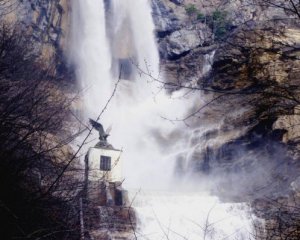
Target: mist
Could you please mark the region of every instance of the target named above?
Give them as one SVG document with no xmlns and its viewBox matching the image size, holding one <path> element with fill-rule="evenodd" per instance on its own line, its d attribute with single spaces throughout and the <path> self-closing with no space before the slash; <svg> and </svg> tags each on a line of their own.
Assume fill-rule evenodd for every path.
<svg viewBox="0 0 300 240">
<path fill-rule="evenodd" d="M 137 212 L 139 237 L 155 232 L 149 239 L 156 239 L 165 235 L 164 231 L 173 229 L 172 239 L 179 239 L 181 235 L 191 239 L 199 239 L 199 234 L 205 239 L 217 239 L 234 234 L 249 238 L 251 227 L 247 204 L 242 203 L 235 205 L 222 203 L 217 197 L 211 195 L 213 184 L 208 180 L 214 177 L 195 173 L 194 161 L 202 157 L 208 146 L 217 147 L 219 142 L 218 138 L 208 140 L 205 136 L 218 131 L 222 126 L 223 118 L 204 123 L 192 117 L 185 121 L 181 121 L 206 103 L 212 98 L 209 94 L 205 95 L 198 91 L 194 92 L 184 88 L 167 92 L 160 83 L 164 81 L 164 74 L 160 69 L 160 63 L 156 40 L 154 34 L 155 29 L 151 14 L 151 7 L 149 1 L 115 0 L 105 6 L 101 0 L 89 0 L 84 2 L 84 8 L 81 0 L 73 1 L 73 40 L 70 57 L 77 70 L 76 75 L 82 91 L 84 108 L 81 116 L 85 122 L 87 118 L 96 118 L 106 104 L 108 105 L 99 121 L 105 126 L 112 125 L 111 135 L 108 140 L 116 149 L 122 149 L 123 174 L 124 178 L 123 187 L 128 190 L 133 206 Z M 203 225 L 211 213 L 212 222 L 223 222 L 212 230 L 209 237 L 199 226 Z M 206 75 L 211 70 L 211 62 L 214 52 L 204 56 L 205 63 L 202 67 L 202 76 Z M 231 132 L 228 136 L 223 135 L 224 142 L 235 134 Z"/>
</svg>

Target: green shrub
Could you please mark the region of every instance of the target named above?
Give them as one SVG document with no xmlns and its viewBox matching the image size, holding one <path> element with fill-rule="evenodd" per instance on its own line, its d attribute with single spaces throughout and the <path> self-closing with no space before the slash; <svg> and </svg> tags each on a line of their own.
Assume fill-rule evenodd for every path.
<svg viewBox="0 0 300 240">
<path fill-rule="evenodd" d="M 231 24 L 228 18 L 228 12 L 224 11 L 218 9 L 213 11 L 210 15 L 206 15 L 201 12 L 197 8 L 194 4 L 190 4 L 184 7 L 187 14 L 195 20 L 195 19 L 206 23 L 212 30 L 214 34 L 216 40 L 220 40 L 226 36 L 231 27 Z"/>
<path fill-rule="evenodd" d="M 228 14 L 226 11 L 216 10 L 212 13 L 212 24 L 211 29 L 212 27 L 216 39 L 219 40 L 226 36 L 226 35 L 230 29 L 231 24 L 228 18 Z"/>
<path fill-rule="evenodd" d="M 198 12 L 197 16 L 197 20 L 204 21 L 205 19 L 205 15 L 203 13 L 199 12 Z"/>
<path fill-rule="evenodd" d="M 185 9 L 186 13 L 191 16 L 192 15 L 197 13 L 198 11 L 198 10 L 194 4 L 190 4 L 186 6 Z"/>
<path fill-rule="evenodd" d="M 223 26 L 217 26 L 214 32 L 215 36 L 217 40 L 221 39 L 226 35 L 227 31 L 227 29 Z"/>
<path fill-rule="evenodd" d="M 226 21 L 227 16 L 227 12 L 226 11 L 216 10 L 212 13 L 212 17 L 214 21 L 217 21 L 222 22 Z"/>
</svg>

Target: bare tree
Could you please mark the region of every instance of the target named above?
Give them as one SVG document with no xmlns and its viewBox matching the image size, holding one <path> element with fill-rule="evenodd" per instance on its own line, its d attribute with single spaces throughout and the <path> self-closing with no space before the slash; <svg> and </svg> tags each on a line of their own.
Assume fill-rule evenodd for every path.
<svg viewBox="0 0 300 240">
<path fill-rule="evenodd" d="M 29 37 L 20 30 L 2 24 L 0 31 L 0 137 L 1 141 L 0 152 L 0 202 L 1 222 L 8 222 L 1 230 L 1 236 L 6 239 L 17 237 L 28 239 L 49 239 L 58 238 L 62 239 L 76 237 L 78 233 L 77 225 L 77 203 L 76 194 L 68 194 L 80 187 L 80 182 L 66 176 L 59 178 L 65 183 L 65 189 L 57 185 L 51 192 L 47 190 L 52 183 L 53 179 L 59 175 L 65 167 L 65 160 L 72 157 L 74 152 L 66 145 L 76 137 L 64 127 L 65 122 L 69 120 L 70 112 L 70 106 L 75 97 L 63 96 L 53 78 L 53 68 L 51 62 L 47 68 L 41 66 L 40 60 Z M 72 166 L 73 171 L 77 170 Z"/>
</svg>

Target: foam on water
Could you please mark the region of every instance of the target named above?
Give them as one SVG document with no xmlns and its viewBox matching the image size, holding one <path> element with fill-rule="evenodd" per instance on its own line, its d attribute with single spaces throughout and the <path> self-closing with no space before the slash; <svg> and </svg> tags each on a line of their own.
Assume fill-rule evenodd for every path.
<svg viewBox="0 0 300 240">
<path fill-rule="evenodd" d="M 217 197 L 209 196 L 209 194 L 204 192 L 195 192 L 191 193 L 187 192 L 147 192 L 141 191 L 130 197 L 134 200 L 133 205 L 138 215 L 139 224 L 136 233 L 138 239 L 147 239 L 151 240 L 164 239 L 181 240 L 179 239 L 200 240 L 221 240 L 226 239 L 235 240 L 248 240 L 253 239 L 251 225 L 251 214 L 247 212 L 249 208 L 246 204 L 233 204 L 220 202 Z"/>
</svg>

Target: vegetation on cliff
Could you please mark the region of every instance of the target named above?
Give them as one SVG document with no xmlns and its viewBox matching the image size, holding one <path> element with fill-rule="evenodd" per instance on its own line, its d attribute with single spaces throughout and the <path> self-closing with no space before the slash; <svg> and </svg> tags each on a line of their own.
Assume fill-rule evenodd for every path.
<svg viewBox="0 0 300 240">
<path fill-rule="evenodd" d="M 218 41 L 220 41 L 226 37 L 230 32 L 232 28 L 232 24 L 228 16 L 228 13 L 224 10 L 215 9 L 212 13 L 208 14 L 205 14 L 200 11 L 194 4 L 188 4 L 188 5 L 184 7 L 186 12 L 193 21 L 199 21 L 203 23 L 208 25 L 212 31 L 213 35 L 214 33 L 214 38 Z"/>
</svg>

